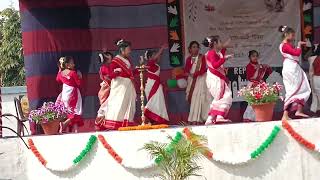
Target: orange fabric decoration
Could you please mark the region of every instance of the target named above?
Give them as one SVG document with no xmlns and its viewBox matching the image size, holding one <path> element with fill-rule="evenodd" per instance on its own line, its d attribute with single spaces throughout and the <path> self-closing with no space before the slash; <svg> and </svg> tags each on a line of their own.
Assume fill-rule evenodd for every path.
<svg viewBox="0 0 320 180">
<path fill-rule="evenodd" d="M 28 144 L 30 148 L 30 149 L 37 158 L 41 163 L 43 166 L 46 166 L 47 162 L 40 153 L 35 146 L 33 141 L 32 139 L 28 139 Z"/>
<path fill-rule="evenodd" d="M 179 41 L 179 37 L 176 31 L 170 31 L 170 39 L 172 40 Z"/>
<path fill-rule="evenodd" d="M 199 145 L 204 146 L 198 143 L 200 142 L 198 142 L 193 140 L 192 138 L 192 134 L 193 134 L 188 128 L 184 128 L 183 131 L 183 132 L 187 137 L 187 138 L 191 143 L 195 145 Z M 210 150 L 206 150 L 206 151 L 202 153 L 202 154 L 208 158 L 208 159 L 212 159 L 213 158 L 213 154 Z"/>
<path fill-rule="evenodd" d="M 105 136 L 99 135 L 98 134 L 98 138 L 99 140 L 102 144 L 107 150 L 110 155 L 120 164 L 122 163 L 122 158 L 115 152 L 113 148 L 109 145 L 104 137 Z"/>
<path fill-rule="evenodd" d="M 287 120 L 283 120 L 282 123 L 282 125 L 294 139 L 307 148 L 311 150 L 315 150 L 315 144 L 314 144 L 310 142 L 304 138 L 294 130 L 292 126 L 289 124 Z"/>
</svg>

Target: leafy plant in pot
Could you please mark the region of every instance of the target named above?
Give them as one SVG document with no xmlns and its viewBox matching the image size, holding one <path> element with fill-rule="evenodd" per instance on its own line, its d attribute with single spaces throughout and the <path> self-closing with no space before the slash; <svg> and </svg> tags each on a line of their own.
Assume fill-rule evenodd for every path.
<svg viewBox="0 0 320 180">
<path fill-rule="evenodd" d="M 191 141 L 184 137 L 181 133 L 177 133 L 175 137 L 168 136 L 168 139 L 171 140 L 171 143 L 163 143 L 152 141 L 144 145 L 144 149 L 149 152 L 149 153 L 153 159 L 154 157 L 159 173 L 157 176 L 164 180 L 184 180 L 189 178 L 192 176 L 199 176 L 198 171 L 202 169 L 198 164 L 198 160 L 203 157 L 208 150 L 207 143 L 207 139 L 203 136 L 198 135 L 194 134 L 192 136 L 192 141 Z"/>
<path fill-rule="evenodd" d="M 67 119 L 67 115 L 71 113 L 71 110 L 67 108 L 61 103 L 45 102 L 42 107 L 39 108 L 35 110 L 32 110 L 29 115 L 29 120 L 36 123 L 37 124 L 41 124 L 42 127 L 45 133 L 45 134 L 50 135 L 57 134 L 59 130 L 59 127 L 60 121 L 63 121 Z"/>
<path fill-rule="evenodd" d="M 278 100 L 283 98 L 280 95 L 280 91 L 282 87 L 279 83 L 275 83 L 272 85 L 266 84 L 268 83 L 262 82 L 264 83 L 252 84 L 251 86 L 243 87 L 238 93 L 238 95 L 244 97 L 244 98 L 248 104 L 249 105 L 251 105 L 256 115 L 256 121 L 268 121 L 272 120 L 273 112 L 275 104 Z"/>
</svg>

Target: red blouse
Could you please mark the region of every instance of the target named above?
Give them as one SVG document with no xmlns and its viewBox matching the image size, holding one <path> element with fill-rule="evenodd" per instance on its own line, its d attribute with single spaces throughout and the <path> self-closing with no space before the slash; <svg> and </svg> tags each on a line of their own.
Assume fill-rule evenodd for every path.
<svg viewBox="0 0 320 180">
<path fill-rule="evenodd" d="M 202 75 L 207 71 L 206 62 L 205 56 L 200 54 L 201 58 L 202 56 L 201 61 L 201 65 L 200 70 L 195 72 L 193 76 L 195 78 Z M 190 74 L 190 70 L 191 70 L 193 64 L 192 60 L 192 56 L 189 56 L 186 60 L 186 64 L 184 70 L 185 73 Z"/>
<path fill-rule="evenodd" d="M 100 67 L 99 73 L 100 77 L 100 79 L 104 81 L 105 80 L 107 80 L 106 77 L 109 78 L 109 77 L 111 73 L 111 72 L 108 66 L 104 64 Z"/>
<path fill-rule="evenodd" d="M 246 67 L 246 74 L 247 80 L 251 81 L 252 82 L 257 81 L 255 82 L 259 82 L 263 81 L 264 74 L 265 75 L 270 75 L 272 73 L 272 69 L 270 68 L 266 68 L 262 67 L 261 68 L 259 64 L 255 65 L 256 64 L 249 63 Z M 258 69 L 257 67 L 258 65 Z"/>
<path fill-rule="evenodd" d="M 149 60 L 148 60 L 147 64 L 148 68 L 148 72 L 149 71 L 153 73 L 157 72 L 159 68 L 158 64 L 157 66 L 157 61 L 155 59 L 151 59 Z"/>
<path fill-rule="evenodd" d="M 293 56 L 300 56 L 302 52 L 301 48 L 295 48 L 289 43 L 284 43 L 282 47 L 282 52 L 288 54 L 292 55 Z"/>
<path fill-rule="evenodd" d="M 220 57 L 218 54 L 215 50 L 212 50 L 208 51 L 207 55 L 207 59 L 208 67 L 211 68 L 217 69 L 223 65 L 225 63 L 226 59 L 224 58 L 226 51 L 226 49 L 222 49 L 220 52 L 222 53 L 223 57 Z"/>
<path fill-rule="evenodd" d="M 317 56 L 313 63 L 314 73 L 314 75 L 319 76 L 320 76 L 320 56 Z"/>
<path fill-rule="evenodd" d="M 81 84 L 81 80 L 78 76 L 77 72 L 73 70 L 69 70 L 71 71 L 67 74 L 69 75 L 64 76 L 61 71 L 57 74 L 56 81 L 60 83 L 61 83 L 74 87 L 80 88 Z"/>
</svg>

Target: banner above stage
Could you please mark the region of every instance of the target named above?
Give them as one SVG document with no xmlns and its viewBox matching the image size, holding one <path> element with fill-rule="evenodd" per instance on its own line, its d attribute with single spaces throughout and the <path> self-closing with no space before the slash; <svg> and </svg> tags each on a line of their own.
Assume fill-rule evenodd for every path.
<svg viewBox="0 0 320 180">
<path fill-rule="evenodd" d="M 282 58 L 278 49 L 281 39 L 281 35 L 278 31 L 278 27 L 281 25 L 288 25 L 296 30 L 296 37 L 300 37 L 301 28 L 300 23 L 300 1 L 296 0 L 261 0 L 257 1 L 239 0 L 184 0 L 184 23 L 186 48 L 188 47 L 188 43 L 194 40 L 201 42 L 206 36 L 213 35 L 219 35 L 223 41 L 231 37 L 232 43 L 231 42 L 232 48 L 229 49 L 228 53 L 234 53 L 235 58 L 226 63 L 226 67 L 233 67 L 246 66 L 248 62 L 248 51 L 254 49 L 260 51 L 261 63 L 268 64 L 274 67 L 278 67 L 282 66 Z M 202 48 L 203 53 L 208 49 Z"/>
</svg>

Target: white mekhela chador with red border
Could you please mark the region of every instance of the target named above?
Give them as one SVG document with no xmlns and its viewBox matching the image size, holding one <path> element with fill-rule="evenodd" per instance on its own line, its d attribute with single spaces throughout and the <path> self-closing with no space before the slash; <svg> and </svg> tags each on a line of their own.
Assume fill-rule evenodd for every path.
<svg viewBox="0 0 320 180">
<path fill-rule="evenodd" d="M 110 73 L 111 83 L 110 92 L 109 96 L 105 102 L 103 108 L 100 108 L 98 112 L 98 117 L 104 117 L 102 124 L 106 129 L 117 129 L 120 127 L 122 127 L 134 125 L 134 121 L 133 123 L 136 107 L 136 90 L 133 81 L 134 79 L 132 69 L 131 71 L 132 65 L 130 60 L 124 58 L 118 55 L 112 61 L 110 65 Z"/>
<path fill-rule="evenodd" d="M 160 124 L 163 123 L 168 123 L 169 119 L 166 106 L 164 94 L 163 89 L 163 87 L 160 82 L 160 67 L 156 62 L 156 60 L 148 60 L 148 65 L 147 63 L 148 68 L 147 77 L 148 77 L 147 82 L 145 88 L 145 93 L 148 101 L 145 107 L 145 112 L 144 110 L 145 115 L 149 120 L 154 121 Z"/>
<path fill-rule="evenodd" d="M 185 73 L 186 73 L 190 76 L 188 76 L 186 92 L 186 99 L 189 103 L 190 105 L 190 109 L 188 118 L 188 122 L 195 123 L 204 123 L 207 119 L 208 117 L 209 107 L 212 99 L 207 87 L 206 80 L 207 76 L 207 72 L 205 56 L 200 54 L 198 56 L 194 57 L 189 56 L 186 60 Z"/>
<path fill-rule="evenodd" d="M 300 48 L 294 48 L 291 44 L 287 43 L 284 43 L 280 44 L 279 49 L 284 59 L 282 72 L 284 85 L 286 94 L 285 95 L 284 110 L 293 111 L 293 110 L 297 110 L 297 107 L 300 103 L 300 105 L 304 106 L 310 95 L 311 91 L 311 89 L 306 75 L 302 68 L 300 67 L 299 62 L 299 56 L 300 56 L 302 52 Z"/>
<path fill-rule="evenodd" d="M 205 124 L 216 123 L 217 118 L 218 119 L 223 118 L 227 118 L 228 113 L 230 108 L 232 104 L 232 93 L 227 83 L 227 78 L 225 72 L 224 66 L 225 60 L 224 56 L 225 56 L 226 49 L 223 49 L 219 52 L 217 52 L 213 49 L 208 51 L 206 55 L 206 59 L 208 67 L 206 83 L 209 90 L 213 98 L 213 100 L 211 103 L 209 112 L 209 116 Z"/>
<path fill-rule="evenodd" d="M 72 70 L 70 70 L 70 71 L 67 75 L 63 75 L 61 71 L 58 73 L 56 78 L 57 82 L 59 82 L 63 84 L 62 88 L 62 92 L 59 95 L 56 101 L 64 104 L 64 106 L 71 109 L 72 113 L 68 115 L 68 119 L 70 119 L 70 124 L 69 122 L 68 126 L 71 127 L 74 125 L 82 126 L 85 124 L 84 123 L 81 117 L 82 113 L 82 99 L 79 88 L 80 88 L 81 82 L 81 81 L 78 76 L 76 71 Z"/>
</svg>

